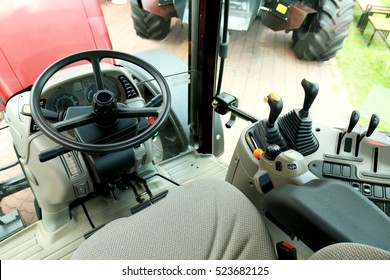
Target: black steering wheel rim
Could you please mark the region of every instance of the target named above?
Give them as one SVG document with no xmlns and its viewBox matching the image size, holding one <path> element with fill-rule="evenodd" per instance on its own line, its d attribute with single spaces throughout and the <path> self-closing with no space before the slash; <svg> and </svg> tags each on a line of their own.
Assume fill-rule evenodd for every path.
<svg viewBox="0 0 390 280">
<path fill-rule="evenodd" d="M 90 50 L 72 54 L 57 61 L 44 70 L 38 78 L 32 88 L 30 103 L 32 117 L 35 123 L 46 136 L 58 144 L 68 149 L 93 154 L 100 154 L 117 152 L 136 147 L 154 136 L 165 122 L 168 117 L 171 103 L 171 96 L 168 84 L 162 74 L 153 66 L 141 59 L 129 54 L 121 52 L 109 50 Z M 93 122 L 94 116 L 92 111 L 90 115 L 84 115 L 79 118 L 73 118 L 75 124 L 78 122 L 78 126 L 72 125 L 71 121 L 65 122 L 51 123 L 45 118 L 40 105 L 42 91 L 50 78 L 61 69 L 71 64 L 81 61 L 87 60 L 92 64 L 95 81 L 98 90 L 103 90 L 103 86 L 102 71 L 99 65 L 103 59 L 118 59 L 135 64 L 150 74 L 157 83 L 160 89 L 162 97 L 162 103 L 159 107 L 130 109 L 124 111 L 118 112 L 118 117 L 122 118 L 131 117 L 156 116 L 155 122 L 144 131 L 137 135 L 128 139 L 119 142 L 100 144 L 82 142 L 63 136 L 60 132 L 64 131 Z"/>
</svg>

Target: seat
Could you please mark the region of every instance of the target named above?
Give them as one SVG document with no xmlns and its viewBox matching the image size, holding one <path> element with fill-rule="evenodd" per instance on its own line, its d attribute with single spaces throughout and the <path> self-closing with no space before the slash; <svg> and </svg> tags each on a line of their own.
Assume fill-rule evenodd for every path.
<svg viewBox="0 0 390 280">
<path fill-rule="evenodd" d="M 73 259 L 149 259 L 165 259 L 169 260 L 190 259 L 276 259 L 271 238 L 259 212 L 249 200 L 237 189 L 225 181 L 206 179 L 201 179 L 184 184 L 169 191 L 167 197 L 144 210 L 132 216 L 116 220 L 108 224 L 88 238 L 73 254 Z"/>
<path fill-rule="evenodd" d="M 202 179 L 187 183 L 172 190 L 168 193 L 167 197 L 148 208 L 132 216 L 116 220 L 108 224 L 90 237 L 74 252 L 72 259 L 97 260 L 132 260 L 137 259 L 158 260 L 187 260 L 242 259 L 247 260 L 251 259 L 274 260 L 276 257 L 272 239 L 263 221 L 262 216 L 246 196 L 233 186 L 225 181 L 208 179 Z M 390 259 L 390 252 L 361 244 L 339 243 L 325 248 L 314 254 L 310 259 Z"/>
<path fill-rule="evenodd" d="M 357 243 L 351 243 L 341 242 L 343 243 L 338 243 L 327 246 L 313 254 L 308 260 L 390 260 L 390 252 L 371 246 L 366 245 Z"/>
</svg>

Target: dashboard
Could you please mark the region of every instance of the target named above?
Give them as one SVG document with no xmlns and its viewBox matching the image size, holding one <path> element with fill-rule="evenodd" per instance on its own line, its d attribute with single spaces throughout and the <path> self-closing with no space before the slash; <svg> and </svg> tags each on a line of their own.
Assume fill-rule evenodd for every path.
<svg viewBox="0 0 390 280">
<path fill-rule="evenodd" d="M 94 75 L 90 72 L 90 68 L 83 66 L 79 66 L 74 69 L 67 69 L 62 72 L 58 72 L 54 78 L 45 88 L 41 98 L 41 106 L 46 109 L 57 112 L 63 112 L 67 110 L 67 108 L 74 106 L 88 106 L 92 104 L 93 96 L 97 91 Z M 134 81 L 131 77 L 123 68 L 112 65 L 107 65 L 102 69 L 104 89 L 111 91 L 115 95 L 117 102 L 121 102 L 139 95 L 139 93 Z"/>
</svg>

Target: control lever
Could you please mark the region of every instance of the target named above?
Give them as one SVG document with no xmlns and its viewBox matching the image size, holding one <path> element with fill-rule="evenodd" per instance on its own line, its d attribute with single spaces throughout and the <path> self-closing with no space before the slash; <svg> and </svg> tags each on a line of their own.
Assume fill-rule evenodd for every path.
<svg viewBox="0 0 390 280">
<path fill-rule="evenodd" d="M 225 126 L 228 128 L 231 128 L 235 122 L 236 116 L 243 119 L 251 122 L 254 123 L 259 121 L 259 119 L 237 108 L 238 104 L 238 99 L 232 95 L 229 94 L 225 92 L 221 92 L 223 93 L 218 94 L 212 102 L 212 106 L 215 111 L 220 114 L 223 115 L 230 111 L 231 113 L 231 117 Z"/>
<path fill-rule="evenodd" d="M 309 113 L 309 110 L 313 103 L 319 91 L 319 87 L 318 83 L 312 83 L 305 79 L 301 80 L 301 84 L 304 90 L 305 95 L 303 107 L 299 112 L 300 117 L 308 117 Z"/>
<path fill-rule="evenodd" d="M 364 137 L 370 137 L 379 124 L 380 120 L 380 118 L 377 114 L 373 114 L 371 117 L 367 131 L 362 134 L 363 135 L 358 136 L 356 143 L 355 156 L 357 157 L 359 153 L 359 150 L 360 144 Z"/>
<path fill-rule="evenodd" d="M 283 108 L 283 102 L 281 98 L 276 94 L 275 93 L 271 93 L 266 97 L 264 98 L 264 102 L 266 102 L 269 104 L 270 108 L 269 118 L 268 119 L 266 123 L 267 127 L 271 128 L 273 127 Z"/>
<path fill-rule="evenodd" d="M 43 108 L 41 108 L 42 113 L 45 118 L 50 121 L 58 121 L 60 117 L 60 114 L 57 112 L 53 111 Z M 24 104 L 20 113 L 25 116 L 32 117 L 31 110 L 31 108 L 29 104 Z"/>
<path fill-rule="evenodd" d="M 347 130 L 340 134 L 339 137 L 338 142 L 337 149 L 336 153 L 339 154 L 340 152 L 340 151 L 342 140 L 347 133 L 351 133 L 354 128 L 358 122 L 360 118 L 360 114 L 358 110 L 354 110 L 351 115 L 349 123 Z"/>
<path fill-rule="evenodd" d="M 304 78 L 301 82 L 305 94 L 304 101 L 302 109 L 295 109 L 291 111 L 285 115 L 281 117 L 278 123 L 279 127 L 287 142 L 289 147 L 299 152 L 303 155 L 306 156 L 314 152 L 318 149 L 319 145 L 318 141 L 314 135 L 312 129 L 312 121 L 309 115 L 309 111 L 319 91 L 319 87 L 318 83 L 312 83 L 305 79 Z"/>
<path fill-rule="evenodd" d="M 42 162 L 42 163 L 52 159 L 56 158 L 56 157 L 71 151 L 70 149 L 63 146 L 55 146 L 57 147 L 50 148 L 46 150 L 42 151 L 40 151 L 38 157 L 40 162 Z"/>
<path fill-rule="evenodd" d="M 359 111 L 355 110 L 354 110 L 351 115 L 351 116 L 350 120 L 349 125 L 346 132 L 349 133 L 351 133 L 354 128 L 358 122 L 360 118 L 360 114 Z"/>
<path fill-rule="evenodd" d="M 279 127 L 276 123 L 283 108 L 283 102 L 281 98 L 275 93 L 271 93 L 266 97 L 264 98 L 264 102 L 268 103 L 270 110 L 268 119 L 263 120 L 259 122 L 254 125 L 253 136 L 253 140 L 257 148 L 264 150 L 271 144 L 275 144 L 279 145 L 282 150 L 286 150 L 287 144 L 285 140 L 280 131 Z"/>
</svg>

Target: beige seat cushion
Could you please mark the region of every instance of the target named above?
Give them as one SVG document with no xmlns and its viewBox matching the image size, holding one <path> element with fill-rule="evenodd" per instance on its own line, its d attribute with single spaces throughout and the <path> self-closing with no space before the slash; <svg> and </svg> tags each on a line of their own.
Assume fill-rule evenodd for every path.
<svg viewBox="0 0 390 280">
<path fill-rule="evenodd" d="M 339 243 L 330 245 L 318 251 L 309 258 L 312 260 L 390 260 L 390 252 L 381 249 L 366 245 L 354 243 Z"/>
<path fill-rule="evenodd" d="M 73 255 L 73 259 L 167 259 L 171 260 L 180 259 L 276 259 L 272 241 L 260 214 L 250 201 L 236 188 L 225 181 L 217 180 L 202 179 L 185 184 L 170 191 L 166 198 L 130 217 L 116 220 L 108 224 L 93 235 L 83 243 Z"/>
</svg>

